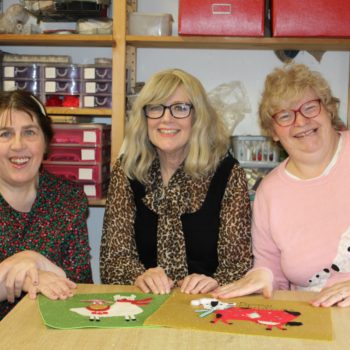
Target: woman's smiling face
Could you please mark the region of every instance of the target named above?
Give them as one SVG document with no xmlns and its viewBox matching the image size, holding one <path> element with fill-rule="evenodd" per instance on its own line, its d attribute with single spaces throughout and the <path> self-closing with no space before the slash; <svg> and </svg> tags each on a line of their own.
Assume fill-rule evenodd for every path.
<svg viewBox="0 0 350 350">
<path fill-rule="evenodd" d="M 147 118 L 148 134 L 150 141 L 156 148 L 159 154 L 172 157 L 185 159 L 186 147 L 190 138 L 193 120 L 193 110 L 188 117 L 182 119 L 174 118 L 171 114 L 169 109 L 166 109 L 163 116 L 158 119 L 153 119 Z M 180 86 L 168 100 L 163 104 L 167 106 L 177 103 L 191 103 L 183 87 Z"/>
<path fill-rule="evenodd" d="M 0 181 L 2 185 L 17 186 L 30 185 L 37 180 L 38 173 L 46 150 L 46 144 L 44 135 L 38 123 L 36 118 L 32 118 L 29 114 L 23 111 L 15 110 L 4 110 L 0 116 Z"/>
</svg>

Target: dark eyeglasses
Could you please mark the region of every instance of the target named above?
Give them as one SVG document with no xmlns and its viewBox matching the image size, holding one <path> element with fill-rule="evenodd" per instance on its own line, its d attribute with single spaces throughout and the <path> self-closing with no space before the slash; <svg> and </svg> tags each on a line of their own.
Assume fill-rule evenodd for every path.
<svg viewBox="0 0 350 350">
<path fill-rule="evenodd" d="M 298 111 L 303 117 L 308 118 L 314 118 L 320 114 L 321 108 L 321 99 L 315 99 L 306 102 L 302 104 L 299 108 L 295 110 L 291 109 L 283 110 L 276 113 L 272 116 L 273 119 L 279 126 L 286 127 L 294 124 Z"/>
<path fill-rule="evenodd" d="M 175 103 L 173 104 L 168 106 L 161 104 L 152 104 L 146 105 L 143 107 L 144 113 L 147 118 L 153 119 L 157 119 L 162 118 L 164 114 L 166 109 L 169 109 L 171 115 L 175 118 L 180 119 L 189 117 L 190 114 L 192 109 L 193 109 L 193 105 L 189 103 Z"/>
</svg>

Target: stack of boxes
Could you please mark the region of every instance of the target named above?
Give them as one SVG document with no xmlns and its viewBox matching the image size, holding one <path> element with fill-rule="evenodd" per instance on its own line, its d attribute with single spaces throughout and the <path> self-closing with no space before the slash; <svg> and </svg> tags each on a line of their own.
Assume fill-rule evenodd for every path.
<svg viewBox="0 0 350 350">
<path fill-rule="evenodd" d="M 83 66 L 83 75 L 82 88 L 81 103 L 81 107 L 86 108 L 92 107 L 93 108 L 111 108 L 112 96 L 112 68 L 110 65 L 97 64 L 93 65 L 87 65 Z"/>
<path fill-rule="evenodd" d="M 44 94 L 42 99 L 47 106 L 80 107 L 81 80 L 82 70 L 81 66 L 72 64 L 72 65 L 47 64 L 42 67 L 44 73 L 43 76 L 43 92 Z"/>
<path fill-rule="evenodd" d="M 89 198 L 94 198 L 99 199 L 105 196 L 108 188 L 108 184 L 110 176 L 110 166 L 111 154 L 110 150 L 111 138 L 111 129 L 110 125 L 102 124 L 53 124 L 54 134 L 48 157 L 44 162 L 44 168 L 49 172 L 79 183 L 83 186 L 84 191 Z"/>
<path fill-rule="evenodd" d="M 33 63 L 3 63 L 2 71 L 3 87 L 2 87 L 4 91 L 21 90 L 30 91 L 39 98 L 41 98 L 42 88 L 41 89 L 42 73 L 41 65 Z"/>
<path fill-rule="evenodd" d="M 2 87 L 4 91 L 21 90 L 29 91 L 36 95 L 46 106 L 57 107 L 105 108 L 111 108 L 112 96 L 112 69 L 111 64 L 92 64 L 86 65 L 50 63 L 38 64 L 27 62 L 19 63 L 5 62 L 2 68 L 3 85 Z"/>
</svg>

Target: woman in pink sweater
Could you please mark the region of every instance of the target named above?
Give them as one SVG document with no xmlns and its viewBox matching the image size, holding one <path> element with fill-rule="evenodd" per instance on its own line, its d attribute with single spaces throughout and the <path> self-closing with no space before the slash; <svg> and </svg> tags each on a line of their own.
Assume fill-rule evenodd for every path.
<svg viewBox="0 0 350 350">
<path fill-rule="evenodd" d="M 253 237 L 254 267 L 240 280 L 217 289 L 212 295 L 223 298 L 234 297 L 260 292 L 266 297 L 270 297 L 274 289 L 289 289 L 319 291 L 317 297 L 312 301 L 312 305 L 325 307 L 336 305 L 343 307 L 350 307 L 350 131 L 341 131 L 341 123 L 338 114 L 339 100 L 332 95 L 329 85 L 321 75 L 300 64 L 289 64 L 282 68 L 276 69 L 267 77 L 259 111 L 261 124 L 264 130 L 283 146 L 289 157 L 265 177 L 257 191 L 254 203 L 253 216 Z"/>
</svg>

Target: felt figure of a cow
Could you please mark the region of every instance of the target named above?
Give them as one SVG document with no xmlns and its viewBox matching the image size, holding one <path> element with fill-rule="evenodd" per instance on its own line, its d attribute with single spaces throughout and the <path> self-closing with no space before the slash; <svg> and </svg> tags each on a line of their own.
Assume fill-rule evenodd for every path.
<svg viewBox="0 0 350 350">
<path fill-rule="evenodd" d="M 90 321 L 100 321 L 101 318 L 112 317 L 124 317 L 125 321 L 136 321 L 136 315 L 143 312 L 142 306 L 148 305 L 152 300 L 152 298 L 149 298 L 137 300 L 135 295 L 126 296 L 116 295 L 113 298 L 114 302 L 106 300 L 97 299 L 87 300 L 83 300 L 81 301 L 89 303 L 86 307 L 72 308 L 71 307 L 70 311 L 75 312 L 83 316 L 89 317 Z"/>
<path fill-rule="evenodd" d="M 196 300 L 194 300 L 190 303 L 194 306 L 202 305 L 205 312 L 202 313 L 201 317 L 214 313 L 215 317 L 210 323 L 216 323 L 220 321 L 226 324 L 232 324 L 232 321 L 247 321 L 266 326 L 267 331 L 275 327 L 282 330 L 286 330 L 285 326 L 302 326 L 301 322 L 294 321 L 300 314 L 301 312 L 284 310 L 261 309 L 246 307 L 248 308 L 237 307 L 233 304 L 229 304 L 215 299 L 207 298 Z"/>
</svg>

